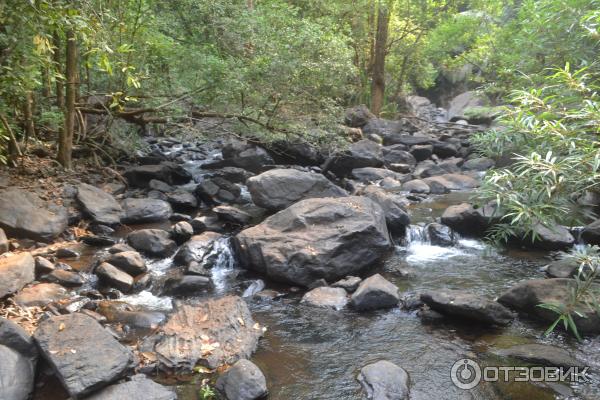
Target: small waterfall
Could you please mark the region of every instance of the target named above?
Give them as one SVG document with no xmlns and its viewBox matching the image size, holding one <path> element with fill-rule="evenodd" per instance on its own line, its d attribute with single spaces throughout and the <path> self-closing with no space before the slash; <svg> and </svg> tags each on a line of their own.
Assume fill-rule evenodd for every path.
<svg viewBox="0 0 600 400">
<path fill-rule="evenodd" d="M 406 230 L 406 237 L 405 241 L 406 261 L 410 264 L 414 264 L 418 265 L 429 262 L 435 262 L 444 260 L 450 257 L 462 256 L 467 254 L 460 245 L 463 240 L 457 240 L 455 244 L 447 246 L 432 244 L 432 239 L 426 225 L 409 225 Z"/>
<path fill-rule="evenodd" d="M 206 260 L 214 260 L 213 265 L 211 269 L 212 279 L 215 289 L 219 293 L 224 292 L 229 286 L 228 282 L 237 275 L 237 271 L 235 269 L 235 259 L 231 247 L 229 238 L 222 238 L 215 241 L 210 252 L 203 258 Z"/>
<path fill-rule="evenodd" d="M 431 239 L 430 239 L 428 231 L 424 225 L 409 225 L 406 230 L 406 239 L 407 248 L 412 243 L 431 243 Z"/>
<path fill-rule="evenodd" d="M 265 283 L 262 279 L 259 279 L 252 281 L 248 287 L 245 290 L 242 295 L 244 298 L 253 296 L 257 293 L 261 291 L 265 288 Z"/>
<path fill-rule="evenodd" d="M 122 296 L 119 300 L 127 303 L 134 306 L 138 306 L 146 310 L 153 311 L 159 311 L 168 312 L 173 309 L 173 300 L 169 297 L 160 297 L 153 294 L 149 291 L 142 291 L 139 293 L 130 295 Z"/>
</svg>

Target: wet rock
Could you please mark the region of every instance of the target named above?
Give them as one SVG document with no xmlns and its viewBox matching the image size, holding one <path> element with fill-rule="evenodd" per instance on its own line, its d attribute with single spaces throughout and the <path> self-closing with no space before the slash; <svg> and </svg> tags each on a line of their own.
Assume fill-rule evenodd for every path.
<svg viewBox="0 0 600 400">
<path fill-rule="evenodd" d="M 192 226 L 189 222 L 182 221 L 177 223 L 172 227 L 171 231 L 171 235 L 174 240 L 179 244 L 184 243 L 190 239 L 194 235 L 194 230 Z"/>
<path fill-rule="evenodd" d="M 342 197 L 347 196 L 347 192 L 331 182 L 321 174 L 300 171 L 295 169 L 274 169 L 251 178 L 247 180 L 248 189 L 252 197 L 253 202 L 258 206 L 270 210 L 281 210 L 300 200 L 308 198 L 335 197 Z"/>
<path fill-rule="evenodd" d="M 462 234 L 473 235 L 483 235 L 493 222 L 499 218 L 494 207 L 489 206 L 474 208 L 471 204 L 465 203 L 448 207 L 444 212 L 441 218 L 441 222 L 456 231 Z"/>
<path fill-rule="evenodd" d="M 230 182 L 235 183 L 245 184 L 246 180 L 255 175 L 254 174 L 241 168 L 233 167 L 224 167 L 212 173 L 212 177 L 219 177 L 224 179 Z"/>
<path fill-rule="evenodd" d="M 42 280 L 46 282 L 55 283 L 61 285 L 65 287 L 77 287 L 82 286 L 85 282 L 82 276 L 76 272 L 59 269 L 55 269 L 55 270 L 42 277 Z"/>
<path fill-rule="evenodd" d="M 34 389 L 35 369 L 35 365 L 33 361 L 24 355 L 4 345 L 0 345 L 0 360 L 2 360 L 0 366 L 0 398 L 8 400 L 28 400 Z"/>
<path fill-rule="evenodd" d="M 410 390 L 410 380 L 406 371 L 400 367 L 386 360 L 382 360 L 375 363 L 367 365 L 361 369 L 357 378 L 361 385 L 367 399 L 372 400 L 404 400 L 409 398 Z"/>
<path fill-rule="evenodd" d="M 441 246 L 452 246 L 455 240 L 453 231 L 447 226 L 437 223 L 432 223 L 427 225 L 426 229 L 431 242 L 431 244 Z"/>
<path fill-rule="evenodd" d="M 403 183 L 401 189 L 408 192 L 413 193 L 421 193 L 428 194 L 430 191 L 430 186 L 422 180 L 415 179 L 417 180 L 413 180 Z"/>
<path fill-rule="evenodd" d="M 160 257 L 166 257 L 172 254 L 176 250 L 177 246 L 175 242 L 171 240 L 169 232 L 158 229 L 143 229 L 130 233 L 127 237 L 127 241 L 134 249 L 151 256 Z"/>
<path fill-rule="evenodd" d="M 149 379 L 143 374 L 132 376 L 130 381 L 109 386 L 97 393 L 91 396 L 86 398 L 86 400 L 170 400 L 177 400 L 178 396 L 169 388 L 161 385 Z"/>
<path fill-rule="evenodd" d="M 122 222 L 126 224 L 138 224 L 163 221 L 168 220 L 172 213 L 172 209 L 170 204 L 162 200 L 156 199 L 151 199 L 147 198 L 143 199 L 130 198 L 123 201 L 122 205 L 124 210 Z"/>
<path fill-rule="evenodd" d="M 15 302 L 22 307 L 44 306 L 50 303 L 64 299 L 68 297 L 68 292 L 66 288 L 54 283 L 41 283 L 22 289 L 14 298 Z"/>
<path fill-rule="evenodd" d="M 199 263 L 195 261 L 191 261 L 193 262 L 189 263 L 186 269 L 185 273 L 191 275 L 197 275 L 202 276 L 211 277 L 212 275 L 211 271 Z"/>
<path fill-rule="evenodd" d="M 422 293 L 420 299 L 432 309 L 445 315 L 453 316 L 477 321 L 486 324 L 503 326 L 507 325 L 514 319 L 515 315 L 509 310 L 497 302 L 488 300 L 471 294 L 448 290 L 439 290 Z"/>
<path fill-rule="evenodd" d="M 124 243 L 120 243 L 112 246 L 108 249 L 109 254 L 114 254 L 127 251 L 134 251 L 136 250 L 132 247 Z"/>
<path fill-rule="evenodd" d="M 536 234 L 536 239 L 532 242 L 533 246 L 546 250 L 562 250 L 575 244 L 575 239 L 568 229 L 561 225 L 555 225 L 551 227 L 547 227 L 541 224 L 537 224 L 533 229 Z"/>
<path fill-rule="evenodd" d="M 96 275 L 100 278 L 101 282 L 108 286 L 113 287 L 125 293 L 130 292 L 134 284 L 134 278 L 130 275 L 114 266 L 106 262 L 102 262 L 95 270 Z"/>
<path fill-rule="evenodd" d="M 368 167 L 381 167 L 384 163 L 383 153 L 381 145 L 367 139 L 363 139 L 351 145 L 348 150 L 332 159 L 329 165 L 332 172 L 339 176 L 344 176 L 349 174 L 354 169 Z"/>
<path fill-rule="evenodd" d="M 410 218 L 404 207 L 407 203 L 404 197 L 386 192 L 384 189 L 370 184 L 362 193 L 364 196 L 369 198 L 379 205 L 383 210 L 385 217 L 387 226 L 390 232 L 396 234 L 400 234 L 404 232 L 406 226 L 410 224 Z"/>
<path fill-rule="evenodd" d="M 569 303 L 570 293 L 575 284 L 575 280 L 571 279 L 537 279 L 524 281 L 514 286 L 499 297 L 497 301 L 508 307 L 524 313 L 532 317 L 551 323 L 555 321 L 557 317 L 557 313 L 538 306 L 543 303 L 560 305 Z M 581 304 L 572 315 L 579 332 L 582 333 L 596 334 L 600 333 L 600 316 L 584 304 Z M 600 286 L 594 284 L 592 288 L 600 289 Z"/>
<path fill-rule="evenodd" d="M 195 305 L 178 304 L 176 312 L 170 316 L 169 321 L 160 329 L 154 349 L 163 368 L 171 370 L 182 370 L 191 371 L 196 364 L 204 365 L 210 368 L 216 368 L 225 364 L 231 364 L 241 359 L 248 358 L 254 351 L 263 332 L 262 328 L 255 323 L 246 304 L 239 296 L 227 296 L 217 299 L 210 299 Z"/>
<path fill-rule="evenodd" d="M 23 253 L 4 258 L 0 258 L 0 299 L 16 292 L 35 279 L 35 262 L 30 253 Z"/>
<path fill-rule="evenodd" d="M 189 222 L 192 220 L 191 216 L 186 214 L 180 213 L 173 213 L 169 219 L 170 221 L 175 222 L 183 222 L 181 221 Z"/>
<path fill-rule="evenodd" d="M 600 245 L 600 219 L 590 224 L 586 225 L 581 233 L 581 237 L 585 242 L 589 244 Z"/>
<path fill-rule="evenodd" d="M 0 317 L 0 344 L 18 352 L 33 361 L 37 360 L 38 351 L 35 343 L 29 334 L 25 330 L 15 323 L 7 319 Z"/>
<path fill-rule="evenodd" d="M 217 215 L 220 220 L 233 224 L 243 226 L 249 225 L 253 217 L 248 213 L 236 207 L 224 205 L 213 208 L 213 212 Z"/>
<path fill-rule="evenodd" d="M 143 273 L 147 271 L 147 267 L 145 261 L 139 253 L 135 251 L 125 251 L 110 255 L 105 261 L 110 264 L 116 267 L 130 275 L 134 277 Z"/>
<path fill-rule="evenodd" d="M 0 255 L 1 255 L 9 251 L 9 242 L 7 237 L 3 229 L 0 228 Z"/>
<path fill-rule="evenodd" d="M 551 262 L 546 270 L 546 274 L 551 278 L 573 278 L 578 274 L 579 268 L 578 263 L 573 260 L 567 259 L 558 260 Z"/>
<path fill-rule="evenodd" d="M 387 178 L 392 178 L 399 181 L 403 181 L 406 180 L 406 175 L 401 174 L 390 170 L 381 168 L 366 167 L 364 168 L 359 168 L 352 170 L 352 177 L 357 180 L 364 183 L 368 183 L 380 181 Z"/>
<path fill-rule="evenodd" d="M 416 145 L 411 147 L 410 152 L 416 161 L 418 162 L 426 160 L 432 156 L 433 152 L 433 146 L 431 145 Z"/>
<path fill-rule="evenodd" d="M 50 242 L 63 232 L 67 227 L 67 213 L 65 208 L 61 207 L 51 207 L 43 201 L 35 194 L 19 188 L 10 188 L 0 190 L 0 227 L 10 236 L 16 238 L 27 238 L 44 242 Z"/>
<path fill-rule="evenodd" d="M 216 388 L 225 395 L 227 400 L 253 400 L 263 398 L 267 393 L 266 380 L 261 370 L 251 361 L 242 359 L 238 361 L 230 368 L 219 377 L 216 383 Z"/>
<path fill-rule="evenodd" d="M 92 223 L 88 228 L 89 231 L 96 235 L 103 236 L 109 236 L 114 234 L 115 230 L 112 228 L 108 226 L 100 224 Z"/>
<path fill-rule="evenodd" d="M 192 178 L 190 174 L 181 166 L 174 163 L 165 162 L 157 165 L 144 165 L 132 167 L 126 170 L 123 175 L 128 181 L 130 185 L 134 187 L 147 188 L 151 180 L 157 180 L 162 181 L 170 185 L 176 185 L 188 183 Z"/>
<path fill-rule="evenodd" d="M 256 173 L 262 172 L 269 166 L 275 164 L 272 158 L 264 148 L 243 141 L 235 140 L 231 140 L 222 149 L 223 160 L 218 161 L 206 164 L 203 164 L 203 168 L 216 169 L 226 167 L 235 167 L 247 170 Z"/>
<path fill-rule="evenodd" d="M 261 224 L 243 231 L 235 237 L 235 244 L 241 263 L 247 268 L 255 270 L 266 275 L 275 280 L 306 286 L 315 280 L 322 278 L 328 281 L 334 281 L 352 273 L 356 273 L 381 260 L 388 254 L 391 244 L 382 208 L 367 197 L 353 197 L 310 199 L 303 200 L 268 218 Z"/>
<path fill-rule="evenodd" d="M 509 357 L 537 366 L 560 367 L 568 368 L 570 367 L 583 366 L 568 351 L 558 347 L 550 345 L 530 343 L 532 344 L 515 345 L 504 349 L 496 349 L 492 350 L 493 354 L 503 357 Z"/>
<path fill-rule="evenodd" d="M 236 185 L 222 178 L 216 177 L 212 178 L 206 179 L 199 184 L 195 190 L 195 194 L 203 201 L 207 204 L 212 205 L 222 203 L 233 203 L 238 202 L 241 194 L 241 189 Z"/>
<path fill-rule="evenodd" d="M 165 283 L 163 291 L 163 295 L 179 296 L 198 295 L 212 289 L 212 282 L 209 277 L 197 275 L 184 275 L 182 276 L 168 279 Z"/>
<path fill-rule="evenodd" d="M 167 200 L 171 205 L 174 210 L 179 211 L 188 211 L 193 210 L 198 207 L 198 202 L 196 197 L 191 193 L 187 191 L 183 190 L 180 190 L 167 194 Z"/>
<path fill-rule="evenodd" d="M 44 275 L 53 271 L 54 271 L 55 267 L 55 266 L 52 262 L 47 259 L 40 256 L 36 257 L 35 258 L 35 274 L 38 275 Z"/>
<path fill-rule="evenodd" d="M 88 235 L 80 237 L 80 240 L 84 243 L 90 246 L 94 246 L 101 247 L 110 246 L 116 243 L 118 241 L 115 239 L 110 237 L 104 236 L 91 235 Z"/>
<path fill-rule="evenodd" d="M 83 212 L 94 221 L 100 224 L 107 225 L 116 225 L 120 222 L 123 211 L 119 203 L 115 200 L 113 196 L 99 188 L 85 183 L 82 183 L 77 186 L 77 199 L 81 205 Z"/>
<path fill-rule="evenodd" d="M 113 336 L 91 317 L 77 313 L 67 315 L 55 316 L 41 322 L 34 334 L 35 339 L 44 357 L 53 368 L 64 386 L 74 398 L 78 398 L 95 391 L 122 377 L 132 366 L 133 356 L 129 349 L 121 345 Z"/>
<path fill-rule="evenodd" d="M 62 247 L 64 248 L 59 248 L 55 253 L 56 257 L 60 259 L 78 259 L 81 255 L 76 251 L 72 249 Z"/>
<path fill-rule="evenodd" d="M 484 171 L 494 167 L 495 163 L 493 159 L 487 158 L 475 158 L 466 161 L 462 166 L 464 170 L 473 171 Z"/>
<path fill-rule="evenodd" d="M 302 298 L 301 302 L 312 306 L 326 308 L 331 308 L 336 310 L 340 310 L 345 307 L 348 302 L 347 292 L 342 288 L 337 288 L 324 286 L 322 287 L 318 287 L 306 293 Z"/>
<path fill-rule="evenodd" d="M 377 273 L 361 282 L 358 288 L 351 297 L 351 304 L 355 309 L 363 311 L 384 308 L 388 308 L 397 306 L 399 299 L 398 289 L 397 286 L 387 280 Z"/>
<path fill-rule="evenodd" d="M 162 181 L 154 179 L 153 179 L 149 181 L 148 185 L 149 189 L 156 190 L 164 193 L 168 193 L 173 191 L 174 190 L 173 186 L 170 185 Z"/>
<path fill-rule="evenodd" d="M 403 174 L 407 174 L 411 172 L 413 169 L 413 167 L 407 164 L 406 164 L 393 163 L 388 165 L 388 168 L 393 171 L 396 172 Z"/>
<path fill-rule="evenodd" d="M 197 262 L 202 266 L 206 261 L 213 248 L 215 241 L 221 238 L 221 234 L 214 232 L 205 232 L 199 235 L 195 235 L 178 250 L 173 261 L 179 265 L 188 265 L 193 262 Z"/>
<path fill-rule="evenodd" d="M 366 105 L 360 105 L 351 108 L 347 110 L 344 119 L 344 124 L 350 127 L 357 128 L 361 128 L 367 124 L 371 120 L 376 118 L 374 114 L 370 111 Z"/>
<path fill-rule="evenodd" d="M 332 284 L 331 286 L 335 288 L 343 288 L 346 292 L 351 293 L 353 293 L 358 287 L 362 280 L 361 278 L 352 276 L 348 276 Z"/>
<path fill-rule="evenodd" d="M 111 301 L 101 301 L 98 305 L 97 309 L 98 315 L 106 321 L 121 324 L 135 329 L 154 330 L 156 329 L 166 322 L 166 315 L 160 312 L 140 311 L 130 311 L 128 304 Z"/>
</svg>

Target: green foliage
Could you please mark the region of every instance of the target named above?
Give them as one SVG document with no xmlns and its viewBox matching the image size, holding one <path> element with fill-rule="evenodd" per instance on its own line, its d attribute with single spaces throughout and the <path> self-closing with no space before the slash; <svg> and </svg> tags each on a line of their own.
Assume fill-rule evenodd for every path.
<svg viewBox="0 0 600 400">
<path fill-rule="evenodd" d="M 506 239 L 511 236 L 531 236 L 535 239 L 535 227 L 540 224 L 550 227 L 556 224 L 571 225 L 580 224 L 586 216 L 581 214 L 585 210 L 575 206 L 577 199 L 589 191 L 598 190 L 600 183 L 600 155 L 596 138 L 600 120 L 600 98 L 597 92 L 598 75 L 585 68 L 571 73 L 568 65 L 564 70 L 559 70 L 547 78 L 547 85 L 541 88 L 514 92 L 512 107 L 506 109 L 501 121 L 501 127 L 479 135 L 473 139 L 475 146 L 484 154 L 490 156 L 511 156 L 515 162 L 508 167 L 493 171 L 486 176 L 480 195 L 481 202 L 493 201 L 498 205 L 503 223 L 495 227 L 492 236 L 496 239 Z"/>
<path fill-rule="evenodd" d="M 570 289 L 567 300 L 564 304 L 546 303 L 540 304 L 539 307 L 555 312 L 558 316 L 556 320 L 547 330 L 545 334 L 547 335 L 554 331 L 561 322 L 565 330 L 570 331 L 576 336 L 578 340 L 582 340 L 580 334 L 574 321 L 574 316 L 585 318 L 586 311 L 590 311 L 596 313 L 600 313 L 600 304 L 598 300 L 598 290 L 594 283 L 600 271 L 600 248 L 597 246 L 584 246 L 586 247 L 576 248 L 569 253 L 562 253 L 562 259 L 569 260 L 578 265 L 577 275 L 574 280 L 574 284 Z"/>
<path fill-rule="evenodd" d="M 200 389 L 199 394 L 201 400 L 211 400 L 215 399 L 216 395 L 216 394 L 212 387 L 207 383 L 203 383 Z"/>
</svg>

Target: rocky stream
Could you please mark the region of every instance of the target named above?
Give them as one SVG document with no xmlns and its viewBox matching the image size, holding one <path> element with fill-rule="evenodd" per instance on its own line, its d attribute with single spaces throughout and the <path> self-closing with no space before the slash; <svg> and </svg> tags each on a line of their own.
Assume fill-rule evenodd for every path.
<svg viewBox="0 0 600 400">
<path fill-rule="evenodd" d="M 120 169 L 125 180 L 81 182 L 64 186 L 60 205 L 41 198 L 38 192 L 0 183 L 0 310 L 0 400 L 130 399 L 159 400 L 197 400 L 207 382 L 216 388 L 218 398 L 233 400 L 346 399 L 600 399 L 600 317 L 591 311 L 575 320 L 585 338 L 581 343 L 562 330 L 544 337 L 543 333 L 556 316 L 537 305 L 566 299 L 576 266 L 555 259 L 555 252 L 586 242 L 599 243 L 598 224 L 571 231 L 563 227 L 539 230 L 541 240 L 534 249 L 524 242 L 507 248 L 490 245 L 481 236 L 497 219 L 492 206 L 475 207 L 471 196 L 494 161 L 473 153 L 468 137 L 491 121 L 466 120 L 455 107 L 452 116 L 421 98 L 413 98 L 414 111 L 424 123 L 407 119 L 392 121 L 375 118 L 362 106 L 349 111 L 345 123 L 356 139 L 345 152 L 327 158 L 303 142 L 277 143 L 269 148 L 228 136 L 213 136 L 208 139 L 145 137 L 149 149 Z M 484 382 L 469 391 L 458 388 L 450 377 L 454 363 L 467 357 L 480 365 L 589 366 L 588 383 Z"/>
</svg>

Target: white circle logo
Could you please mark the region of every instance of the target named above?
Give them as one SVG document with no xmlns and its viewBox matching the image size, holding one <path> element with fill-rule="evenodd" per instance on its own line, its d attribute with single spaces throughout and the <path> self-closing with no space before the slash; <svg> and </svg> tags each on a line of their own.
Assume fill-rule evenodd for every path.
<svg viewBox="0 0 600 400">
<path fill-rule="evenodd" d="M 482 376 L 482 372 L 478 363 L 470 359 L 462 359 L 455 362 L 451 370 L 451 378 L 454 385 L 463 390 L 469 390 L 475 388 L 480 383 Z"/>
</svg>

